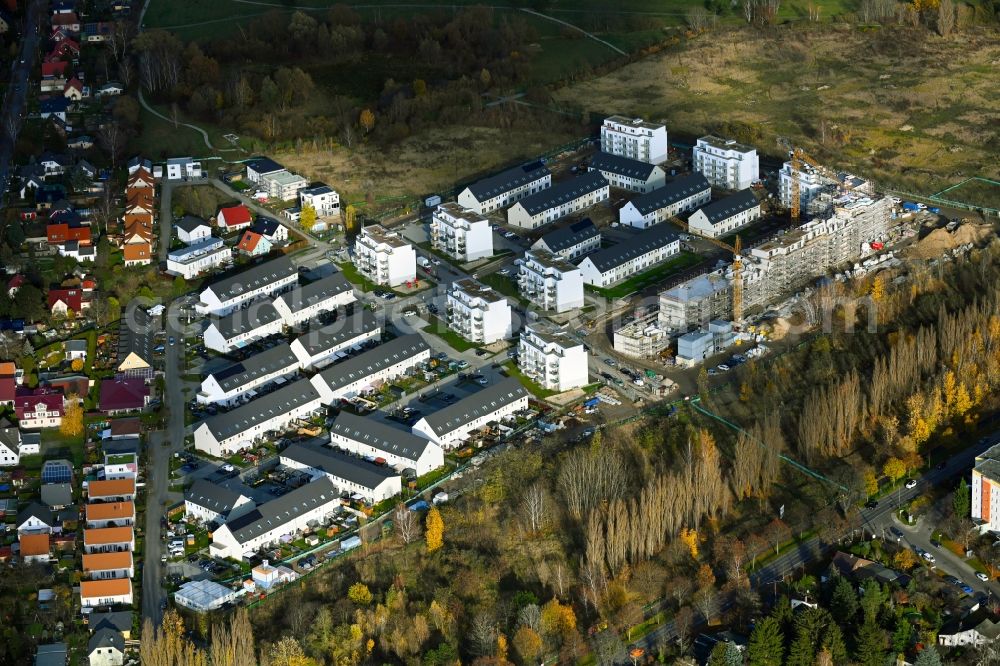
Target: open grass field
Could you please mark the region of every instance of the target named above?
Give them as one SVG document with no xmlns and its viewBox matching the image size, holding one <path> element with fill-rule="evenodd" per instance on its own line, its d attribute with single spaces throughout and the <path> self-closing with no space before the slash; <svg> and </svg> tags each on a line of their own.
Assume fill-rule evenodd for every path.
<svg viewBox="0 0 1000 666">
<path fill-rule="evenodd" d="M 933 198 L 945 201 L 956 201 L 1000 210 L 1000 182 L 979 178 L 970 178 L 936 194 Z"/>
<path fill-rule="evenodd" d="M 845 25 L 815 29 L 783 28 L 770 35 L 747 29 L 698 37 L 681 50 L 665 52 L 628 65 L 608 75 L 563 88 L 554 94 L 560 104 L 603 114 L 615 112 L 664 121 L 672 131 L 696 136 L 717 128 L 724 122 L 745 122 L 760 136 L 753 141 L 762 152 L 783 156 L 777 137 L 789 137 L 819 160 L 855 170 L 879 182 L 919 193 L 932 193 L 974 175 L 996 179 L 999 171 L 997 120 L 1000 116 L 1000 96 L 996 96 L 996 64 L 1000 62 L 1000 45 L 994 35 L 974 33 L 944 39 L 922 30 L 909 32 L 898 28 L 866 31 Z"/>
</svg>

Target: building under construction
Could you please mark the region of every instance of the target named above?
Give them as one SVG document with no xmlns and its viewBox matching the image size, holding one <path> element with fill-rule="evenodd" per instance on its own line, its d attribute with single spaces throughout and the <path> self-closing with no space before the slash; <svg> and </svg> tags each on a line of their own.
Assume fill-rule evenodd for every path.
<svg viewBox="0 0 1000 666">
<path fill-rule="evenodd" d="M 669 333 L 658 325 L 656 313 L 651 313 L 615 330 L 613 343 L 615 351 L 625 356 L 636 358 L 655 358 L 670 345 L 671 339 Z"/>
<path fill-rule="evenodd" d="M 743 311 L 767 307 L 790 295 L 829 270 L 854 261 L 872 252 L 874 243 L 884 241 L 892 224 L 892 201 L 887 198 L 875 200 L 861 194 L 849 192 L 834 198 L 832 211 L 824 218 L 811 220 L 794 230 L 751 250 L 742 261 Z M 712 319 L 732 319 L 732 268 L 728 267 L 695 277 L 660 294 L 658 322 L 660 328 L 675 333 L 682 333 L 703 325 Z"/>
</svg>

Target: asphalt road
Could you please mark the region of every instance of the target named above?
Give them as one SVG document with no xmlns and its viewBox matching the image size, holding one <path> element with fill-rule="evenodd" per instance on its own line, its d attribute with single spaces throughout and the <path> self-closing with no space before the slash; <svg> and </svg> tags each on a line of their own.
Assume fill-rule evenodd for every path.
<svg viewBox="0 0 1000 666">
<path fill-rule="evenodd" d="M 10 82 L 0 115 L 0 184 L 0 205 L 3 204 L 10 181 L 13 153 L 26 111 L 26 98 L 32 70 L 39 51 L 40 36 L 39 26 L 48 4 L 46 0 L 32 0 L 26 9 L 18 54 L 11 64 L 11 73 Z"/>
</svg>

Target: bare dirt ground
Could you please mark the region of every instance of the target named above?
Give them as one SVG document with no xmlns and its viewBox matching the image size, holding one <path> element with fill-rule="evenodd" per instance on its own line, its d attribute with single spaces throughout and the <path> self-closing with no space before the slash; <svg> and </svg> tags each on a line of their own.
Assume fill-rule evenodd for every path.
<svg viewBox="0 0 1000 666">
<path fill-rule="evenodd" d="M 422 197 L 435 193 L 445 193 L 459 182 L 463 183 L 522 160 L 528 160 L 580 136 L 563 129 L 500 129 L 484 127 L 451 126 L 420 132 L 387 149 L 366 145 L 349 150 L 284 152 L 276 154 L 275 158 L 290 169 L 313 179 L 336 183 L 348 202 L 363 201 L 370 191 L 381 201 L 403 196 Z"/>
<path fill-rule="evenodd" d="M 1000 62 L 1000 43 L 995 32 L 962 33 L 944 39 L 924 29 L 885 28 L 866 32 L 846 25 L 817 28 L 783 28 L 771 33 L 745 29 L 705 34 L 691 41 L 682 51 L 656 54 L 605 76 L 569 86 L 554 93 L 559 103 L 601 113 L 620 113 L 664 121 L 670 130 L 697 135 L 724 128 L 726 123 L 744 123 L 755 136 L 749 138 L 763 153 L 784 154 L 775 138 L 785 135 L 819 159 L 850 167 L 876 180 L 925 194 L 974 174 L 995 178 L 1000 171 L 996 156 L 1000 146 L 1000 97 L 996 93 L 996 72 Z"/>
</svg>

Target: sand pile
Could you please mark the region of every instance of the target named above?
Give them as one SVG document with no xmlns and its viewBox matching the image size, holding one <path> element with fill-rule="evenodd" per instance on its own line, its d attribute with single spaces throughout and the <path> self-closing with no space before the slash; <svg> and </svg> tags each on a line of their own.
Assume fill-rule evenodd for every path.
<svg viewBox="0 0 1000 666">
<path fill-rule="evenodd" d="M 949 233 L 945 228 L 939 228 L 934 230 L 918 242 L 913 248 L 912 252 L 913 256 L 923 259 L 934 259 L 959 246 L 970 243 L 977 244 L 992 233 L 990 226 L 967 223 L 957 228 L 954 232 Z"/>
<path fill-rule="evenodd" d="M 956 246 L 970 243 L 977 244 L 993 233 L 990 225 L 966 223 L 956 229 L 952 236 Z"/>
</svg>

